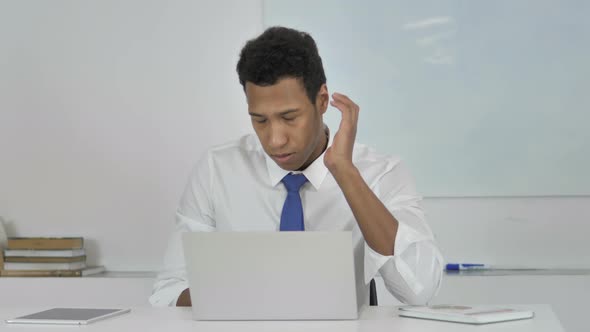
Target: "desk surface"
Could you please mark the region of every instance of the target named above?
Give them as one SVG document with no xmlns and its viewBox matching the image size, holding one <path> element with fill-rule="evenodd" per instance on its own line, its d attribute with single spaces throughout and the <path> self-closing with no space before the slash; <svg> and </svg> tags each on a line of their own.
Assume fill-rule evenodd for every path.
<svg viewBox="0 0 590 332">
<path fill-rule="evenodd" d="M 359 332 L 366 331 L 377 332 L 381 331 L 446 332 L 476 331 L 481 332 L 558 332 L 563 330 L 558 320 L 549 305 L 527 305 L 522 307 L 533 309 L 536 315 L 533 319 L 480 326 L 397 317 L 397 307 L 369 307 L 363 311 L 359 320 L 353 321 L 270 321 L 226 322 L 192 321 L 190 308 L 158 308 L 144 307 L 132 308 L 131 313 L 91 324 L 79 328 L 88 331 L 186 331 L 217 331 L 224 332 L 228 331 L 253 332 L 276 331 L 318 331 Z M 8 319 L 42 310 L 47 308 L 32 307 L 8 308 L 0 308 L 0 331 L 32 331 L 39 332 L 41 326 L 21 325 L 7 325 L 4 321 Z M 72 332 L 72 326 L 51 326 L 51 332 L 65 331 Z"/>
</svg>

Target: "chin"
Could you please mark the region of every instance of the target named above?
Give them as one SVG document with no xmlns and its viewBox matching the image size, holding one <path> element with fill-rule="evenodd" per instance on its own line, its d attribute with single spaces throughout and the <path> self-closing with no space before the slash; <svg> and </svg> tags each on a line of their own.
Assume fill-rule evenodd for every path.
<svg viewBox="0 0 590 332">
<path fill-rule="evenodd" d="M 302 164 L 300 163 L 289 163 L 281 164 L 277 163 L 278 166 L 283 169 L 287 171 L 295 171 L 299 170 L 302 166 Z"/>
<path fill-rule="evenodd" d="M 290 165 L 282 165 L 278 164 L 278 166 L 284 170 L 289 171 L 296 171 L 300 169 L 302 167 L 297 167 Z"/>
</svg>

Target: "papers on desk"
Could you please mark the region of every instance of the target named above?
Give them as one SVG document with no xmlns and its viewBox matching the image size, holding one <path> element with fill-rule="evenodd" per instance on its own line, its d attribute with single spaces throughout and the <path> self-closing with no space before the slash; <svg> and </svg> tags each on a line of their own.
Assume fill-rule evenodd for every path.
<svg viewBox="0 0 590 332">
<path fill-rule="evenodd" d="M 406 317 L 427 319 L 472 324 L 483 324 L 500 322 L 532 318 L 534 315 L 534 311 L 497 306 L 475 306 L 453 305 L 446 305 L 421 306 L 407 306 L 399 308 L 399 316 Z"/>
</svg>

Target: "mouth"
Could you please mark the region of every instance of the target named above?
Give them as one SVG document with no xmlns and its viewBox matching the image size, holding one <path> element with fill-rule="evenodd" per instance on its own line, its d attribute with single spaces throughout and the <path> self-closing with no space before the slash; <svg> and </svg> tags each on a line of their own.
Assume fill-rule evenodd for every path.
<svg viewBox="0 0 590 332">
<path fill-rule="evenodd" d="M 288 153 L 286 154 L 276 154 L 272 155 L 272 158 L 279 163 L 283 163 L 282 164 L 289 162 L 292 157 L 295 154 L 293 153 Z"/>
</svg>

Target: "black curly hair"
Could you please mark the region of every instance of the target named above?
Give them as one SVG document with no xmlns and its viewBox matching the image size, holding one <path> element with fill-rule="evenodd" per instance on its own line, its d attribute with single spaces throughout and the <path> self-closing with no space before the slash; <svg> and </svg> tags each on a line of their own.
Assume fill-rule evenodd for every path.
<svg viewBox="0 0 590 332">
<path fill-rule="evenodd" d="M 240 83 L 245 90 L 246 81 L 261 86 L 267 86 L 276 84 L 278 80 L 288 77 L 301 79 L 307 95 L 313 104 L 322 85 L 326 83 L 326 79 L 321 59 L 315 41 L 308 33 L 289 28 L 276 26 L 268 28 L 258 37 L 248 41 L 241 51 L 239 60 L 237 64 L 237 71 Z"/>
</svg>

